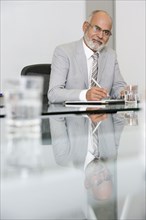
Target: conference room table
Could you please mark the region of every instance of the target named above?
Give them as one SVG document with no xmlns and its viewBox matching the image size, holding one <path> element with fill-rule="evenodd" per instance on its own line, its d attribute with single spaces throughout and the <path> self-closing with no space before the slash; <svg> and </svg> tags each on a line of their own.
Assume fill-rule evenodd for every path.
<svg viewBox="0 0 146 220">
<path fill-rule="evenodd" d="M 146 184 L 145 153 L 145 104 L 141 103 L 134 107 L 128 107 L 124 104 L 101 106 L 93 106 L 67 107 L 61 104 L 48 105 L 45 103 L 43 107 L 40 124 L 34 128 L 33 126 L 22 126 L 13 130 L 9 129 L 6 116 L 0 119 L 1 141 L 1 219 L 30 220 L 42 219 L 59 220 L 89 219 L 106 220 L 141 220 L 146 218 Z M 95 132 L 97 141 L 97 149 L 93 148 L 94 138 L 92 131 L 92 124 L 96 124 L 96 128 Z"/>
</svg>

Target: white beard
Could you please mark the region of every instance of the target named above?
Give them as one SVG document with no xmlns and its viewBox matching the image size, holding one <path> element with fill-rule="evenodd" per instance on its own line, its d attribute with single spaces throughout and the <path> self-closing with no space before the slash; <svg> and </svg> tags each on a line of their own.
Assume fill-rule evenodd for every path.
<svg viewBox="0 0 146 220">
<path fill-rule="evenodd" d="M 96 43 L 95 44 L 92 40 L 91 41 L 85 33 L 84 35 L 84 39 L 87 45 L 90 49 L 94 51 L 98 51 L 98 52 L 102 50 L 105 46 L 105 44 L 98 45 L 100 44 Z"/>
</svg>

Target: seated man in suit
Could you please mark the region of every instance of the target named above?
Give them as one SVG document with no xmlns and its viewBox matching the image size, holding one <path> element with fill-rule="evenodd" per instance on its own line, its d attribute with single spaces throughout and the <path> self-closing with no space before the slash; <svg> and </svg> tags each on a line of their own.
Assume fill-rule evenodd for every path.
<svg viewBox="0 0 146 220">
<path fill-rule="evenodd" d="M 111 35 L 112 24 L 112 20 L 108 13 L 104 11 L 97 10 L 93 11 L 88 20 L 83 23 L 83 30 L 84 34 L 83 38 L 78 41 L 59 46 L 55 50 L 52 62 L 51 68 L 51 72 L 49 88 L 48 93 L 48 98 L 51 103 L 58 103 L 63 102 L 69 100 L 79 100 L 83 101 L 88 100 L 94 100 L 92 101 L 100 100 L 109 96 L 115 98 L 119 98 L 126 84 L 120 72 L 115 51 L 106 45 Z M 96 58 L 93 57 L 95 54 Z"/>
</svg>

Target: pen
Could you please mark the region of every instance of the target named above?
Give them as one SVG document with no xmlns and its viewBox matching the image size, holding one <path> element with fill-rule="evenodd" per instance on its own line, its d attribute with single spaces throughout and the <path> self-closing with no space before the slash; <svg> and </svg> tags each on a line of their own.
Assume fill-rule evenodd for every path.
<svg viewBox="0 0 146 220">
<path fill-rule="evenodd" d="M 97 80 L 96 82 L 94 78 L 92 78 L 92 79 L 96 85 L 100 88 L 103 88 L 98 84 Z"/>
<path fill-rule="evenodd" d="M 92 79 L 99 88 L 103 88 L 98 84 L 97 80 L 96 82 L 94 78 L 92 78 Z M 110 98 L 111 98 L 109 94 L 107 92 L 107 97 Z"/>
</svg>

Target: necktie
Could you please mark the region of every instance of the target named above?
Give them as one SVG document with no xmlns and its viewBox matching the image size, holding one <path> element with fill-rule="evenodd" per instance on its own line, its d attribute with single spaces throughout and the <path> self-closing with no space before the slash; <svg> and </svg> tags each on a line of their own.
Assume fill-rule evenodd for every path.
<svg viewBox="0 0 146 220">
<path fill-rule="evenodd" d="M 96 86 L 97 86 L 96 82 L 97 82 L 98 66 L 98 58 L 99 54 L 98 53 L 94 53 L 92 56 L 93 60 L 92 70 L 91 79 L 91 87 Z"/>
</svg>

